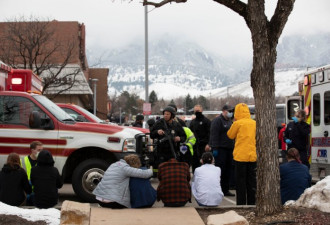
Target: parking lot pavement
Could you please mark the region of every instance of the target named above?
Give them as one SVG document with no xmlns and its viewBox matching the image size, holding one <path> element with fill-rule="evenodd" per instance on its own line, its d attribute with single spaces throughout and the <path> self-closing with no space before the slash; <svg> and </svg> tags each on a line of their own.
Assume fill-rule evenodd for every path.
<svg viewBox="0 0 330 225">
<path fill-rule="evenodd" d="M 71 184 L 64 184 L 62 188 L 59 191 L 59 202 L 56 207 L 60 208 L 64 200 L 68 200 L 72 201 L 81 202 L 81 198 L 80 200 L 78 196 L 76 196 L 72 188 Z M 221 204 L 220 203 L 220 207 L 225 206 L 225 207 L 234 206 L 236 205 L 236 197 L 229 197 L 225 196 Z M 198 205 L 196 201 L 192 195 L 192 201 L 191 203 L 187 202 L 186 207 L 198 207 Z M 152 180 L 151 178 L 151 183 L 154 188 L 157 189 L 159 183 L 157 178 L 153 178 Z M 163 203 L 161 201 L 159 202 L 156 201 L 154 205 L 153 204 L 153 208 L 158 208 L 163 207 Z M 94 203 L 96 204 L 91 204 L 92 207 L 98 206 L 98 204 Z M 232 193 L 235 193 L 235 190 L 231 190 Z"/>
</svg>

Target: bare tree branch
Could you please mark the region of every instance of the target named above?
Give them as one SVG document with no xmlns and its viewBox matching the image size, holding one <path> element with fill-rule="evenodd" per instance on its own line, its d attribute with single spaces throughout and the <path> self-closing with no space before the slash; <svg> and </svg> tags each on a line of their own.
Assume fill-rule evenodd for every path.
<svg viewBox="0 0 330 225">
<path fill-rule="evenodd" d="M 176 3 L 184 3 L 188 1 L 186 0 L 164 0 L 158 3 L 154 2 L 146 1 L 148 0 L 143 0 L 143 4 L 144 6 L 147 5 L 151 5 L 157 8 L 169 3 L 175 2 Z"/>
<path fill-rule="evenodd" d="M 279 38 L 287 22 L 288 18 L 292 11 L 294 6 L 295 0 L 278 0 L 276 9 L 275 10 L 274 14 L 271 19 L 269 23 L 268 28 L 269 32 L 268 33 L 270 41 L 270 45 L 274 48 L 276 48 L 278 41 Z"/>
<path fill-rule="evenodd" d="M 246 3 L 243 2 L 239 0 L 212 0 L 223 5 L 231 9 L 235 12 L 239 14 L 241 16 L 246 20 L 247 14 L 247 7 Z"/>
</svg>

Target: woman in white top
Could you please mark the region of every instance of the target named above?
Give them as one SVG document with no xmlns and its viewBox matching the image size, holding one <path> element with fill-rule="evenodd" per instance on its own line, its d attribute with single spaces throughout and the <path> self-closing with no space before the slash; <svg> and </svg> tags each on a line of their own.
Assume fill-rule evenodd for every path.
<svg viewBox="0 0 330 225">
<path fill-rule="evenodd" d="M 221 172 L 220 168 L 213 165 L 214 161 L 213 155 L 209 152 L 205 152 L 202 156 L 202 163 L 203 165 L 195 170 L 192 182 L 192 192 L 197 202 L 201 206 L 218 206 L 221 202 L 224 196 L 221 188 L 220 183 Z"/>
</svg>

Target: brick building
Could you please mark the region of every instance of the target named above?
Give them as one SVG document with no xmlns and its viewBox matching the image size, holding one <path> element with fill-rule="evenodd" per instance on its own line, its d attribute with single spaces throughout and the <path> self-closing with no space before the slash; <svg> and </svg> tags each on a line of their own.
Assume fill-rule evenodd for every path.
<svg viewBox="0 0 330 225">
<path fill-rule="evenodd" d="M 39 33 L 38 37 L 51 36 L 47 42 L 40 44 L 39 57 L 35 57 L 34 63 L 38 66 L 34 66 L 32 70 L 42 78 L 46 87 L 44 94 L 55 102 L 70 103 L 79 105 L 89 110 L 93 110 L 93 92 L 89 82 L 91 70 L 94 77 L 100 80 L 98 84 L 97 92 L 100 92 L 97 99 L 97 109 L 101 110 L 99 115 L 107 114 L 107 111 L 102 108 L 107 102 L 107 77 L 108 69 L 92 69 L 88 67 L 85 48 L 86 37 L 85 25 L 74 21 L 60 21 L 54 20 L 46 22 L 39 21 L 29 22 L 0 22 L 0 29 L 0 59 L 14 68 L 30 68 L 26 55 L 30 52 L 26 50 L 29 46 L 23 49 L 19 46 L 16 46 L 8 40 L 13 39 L 19 39 L 19 35 L 15 35 L 21 32 L 21 36 L 28 35 L 32 36 Z M 50 69 L 43 69 L 42 65 L 46 62 L 49 65 Z M 33 54 L 37 55 L 37 50 L 30 50 Z M 107 117 L 101 116 L 104 120 Z M 47 87 L 48 83 L 52 84 Z M 53 82 L 46 82 L 51 80 Z"/>
</svg>

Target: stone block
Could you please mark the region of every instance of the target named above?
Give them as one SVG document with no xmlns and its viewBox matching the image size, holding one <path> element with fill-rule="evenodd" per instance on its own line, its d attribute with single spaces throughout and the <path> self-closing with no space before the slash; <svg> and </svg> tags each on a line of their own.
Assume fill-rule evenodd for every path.
<svg viewBox="0 0 330 225">
<path fill-rule="evenodd" d="M 242 216 L 238 215 L 235 211 L 231 210 L 231 211 L 221 214 L 217 214 L 208 216 L 207 221 L 207 225 L 247 225 L 249 224 L 247 220 Z"/>
<path fill-rule="evenodd" d="M 90 223 L 90 208 L 91 208 L 89 203 L 80 203 L 67 200 L 63 202 L 61 209 L 61 225 L 72 225 L 76 224 L 83 225 L 89 225 Z"/>
</svg>

